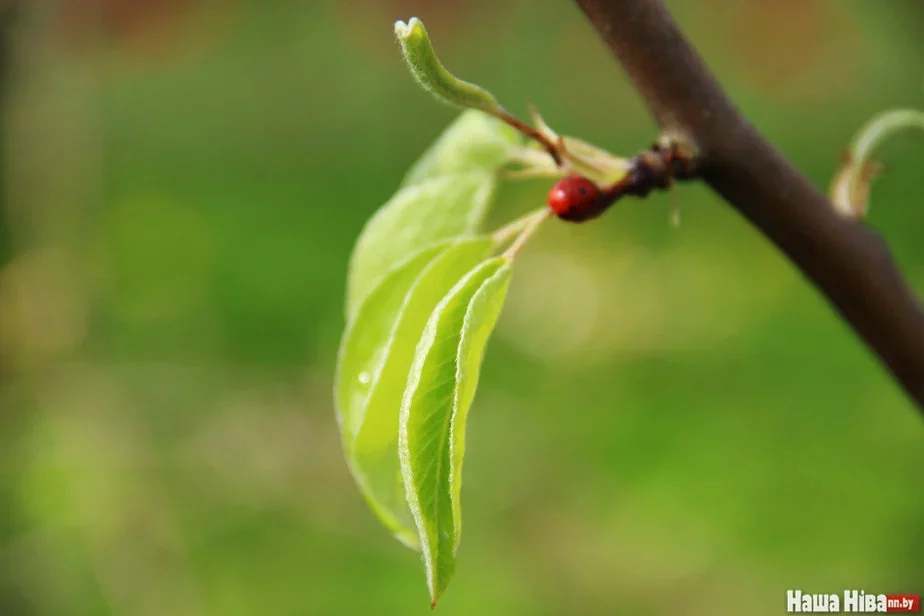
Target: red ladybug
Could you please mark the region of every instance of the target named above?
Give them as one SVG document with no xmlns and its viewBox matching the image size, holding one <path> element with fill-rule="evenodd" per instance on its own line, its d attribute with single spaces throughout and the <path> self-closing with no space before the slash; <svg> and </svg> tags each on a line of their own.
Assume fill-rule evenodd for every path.
<svg viewBox="0 0 924 616">
<path fill-rule="evenodd" d="M 577 175 L 572 175 L 561 180 L 554 185 L 548 194 L 547 200 L 550 208 L 561 219 L 573 222 L 581 222 L 595 218 L 602 214 L 611 202 L 603 198 L 600 188 L 588 179 Z"/>
</svg>

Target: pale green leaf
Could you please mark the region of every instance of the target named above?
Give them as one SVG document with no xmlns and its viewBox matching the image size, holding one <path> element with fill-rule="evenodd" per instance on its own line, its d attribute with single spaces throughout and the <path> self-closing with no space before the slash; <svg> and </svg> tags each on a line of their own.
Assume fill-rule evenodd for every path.
<svg viewBox="0 0 924 616">
<path fill-rule="evenodd" d="M 398 318 L 406 296 L 421 273 L 437 256 L 452 244 L 451 240 L 435 244 L 414 254 L 384 277 L 358 310 L 359 317 L 347 326 L 341 341 L 335 380 L 335 404 L 338 421 L 347 453 L 351 455 L 356 433 L 361 420 L 361 413 L 370 392 L 372 384 L 372 375 L 384 361 L 387 354 L 387 342 Z"/>
<path fill-rule="evenodd" d="M 855 136 L 844 164 L 836 175 L 829 190 L 829 197 L 838 213 L 848 218 L 861 219 L 867 214 L 869 206 L 869 194 L 872 181 L 881 170 L 879 165 L 871 161 L 872 152 L 888 139 L 898 133 L 910 130 L 924 130 L 924 112 L 911 109 L 897 109 L 881 113 L 872 118 Z"/>
<path fill-rule="evenodd" d="M 447 70 L 439 60 L 431 43 L 427 30 L 419 19 L 412 17 L 407 24 L 399 20 L 394 25 L 396 35 L 412 74 L 421 86 L 443 101 L 465 108 L 472 108 L 491 111 L 500 109 L 493 95 L 477 85 L 458 79 Z"/>
<path fill-rule="evenodd" d="M 418 530 L 431 598 L 434 604 L 446 588 L 454 572 L 455 560 L 461 529 L 459 502 L 466 416 L 473 399 L 486 343 L 500 313 L 509 283 L 510 265 L 504 257 L 498 257 L 484 262 L 465 276 L 446 296 L 433 311 L 419 342 L 402 402 L 399 433 L 399 456 L 409 506 Z"/>
<path fill-rule="evenodd" d="M 505 123 L 478 110 L 466 110 L 445 130 L 439 138 L 414 164 L 404 178 L 402 186 L 416 184 L 430 177 L 478 169 L 493 171 L 504 165 L 509 159 L 512 153 L 522 142 L 520 133 Z"/>
<path fill-rule="evenodd" d="M 495 175 L 485 170 L 473 170 L 460 173 L 430 178 L 418 184 L 402 188 L 369 220 L 360 235 L 351 257 L 347 287 L 346 313 L 348 322 L 353 320 L 359 306 L 386 274 L 412 254 L 438 241 L 475 234 L 487 210 L 495 187 Z"/>
<path fill-rule="evenodd" d="M 924 130 L 924 111 L 909 109 L 898 109 L 881 113 L 870 120 L 856 135 L 851 147 L 851 155 L 857 164 L 862 165 L 869 157 L 874 149 L 888 138 L 897 133 L 910 129 Z"/>
<path fill-rule="evenodd" d="M 485 258 L 492 248 L 491 238 L 480 237 L 464 240 L 446 241 L 418 253 L 383 279 L 359 309 L 356 318 L 346 331 L 341 346 L 335 386 L 337 410 L 344 442 L 344 449 L 354 476 L 371 508 L 400 541 L 412 547 L 418 547 L 417 534 L 407 506 L 397 453 L 398 421 L 402 397 L 417 343 L 432 311 L 458 280 Z"/>
</svg>

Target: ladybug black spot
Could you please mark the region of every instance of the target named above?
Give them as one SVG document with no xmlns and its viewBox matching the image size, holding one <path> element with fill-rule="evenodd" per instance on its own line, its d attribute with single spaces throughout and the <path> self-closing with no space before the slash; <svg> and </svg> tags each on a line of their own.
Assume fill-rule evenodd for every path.
<svg viewBox="0 0 924 616">
<path fill-rule="evenodd" d="M 587 190 L 586 187 L 582 186 L 580 186 L 578 190 L 581 195 L 584 196 L 587 194 Z"/>
</svg>

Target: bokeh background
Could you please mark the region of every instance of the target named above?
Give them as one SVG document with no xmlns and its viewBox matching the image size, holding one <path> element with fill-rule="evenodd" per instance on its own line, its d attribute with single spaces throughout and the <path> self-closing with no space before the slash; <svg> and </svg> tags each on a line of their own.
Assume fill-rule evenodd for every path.
<svg viewBox="0 0 924 616">
<path fill-rule="evenodd" d="M 430 613 L 422 565 L 378 524 L 353 485 L 341 456 L 331 394 L 348 255 L 364 221 L 392 194 L 407 167 L 455 116 L 412 83 L 392 37 L 392 21 L 417 15 L 426 22 L 444 61 L 460 75 L 480 82 L 520 116 L 534 102 L 554 128 L 628 155 L 651 143 L 656 128 L 620 70 L 572 2 L 516 0 L 249 0 L 39 0 L 3 6 L 2 261 L 0 265 L 0 616 L 279 616 Z M 924 428 L 920 415 L 822 299 L 761 235 L 704 189 L 684 186 L 673 193 L 623 203 L 593 225 L 549 224 L 522 255 L 500 325 L 489 349 L 470 423 L 464 504 L 466 523 L 457 575 L 437 609 L 442 615 L 781 614 L 786 592 L 924 592 Z M 924 105 L 924 5 L 915 0 L 677 0 L 669 5 L 745 113 L 820 186 L 827 186 L 853 133 L 877 110 Z M 880 152 L 889 172 L 875 185 L 870 222 L 885 234 L 910 281 L 924 291 L 924 192 L 921 135 L 898 136 Z M 491 224 L 499 224 L 542 204 L 549 181 L 503 185 Z M 675 204 L 683 211 L 679 230 L 667 224 Z"/>
</svg>

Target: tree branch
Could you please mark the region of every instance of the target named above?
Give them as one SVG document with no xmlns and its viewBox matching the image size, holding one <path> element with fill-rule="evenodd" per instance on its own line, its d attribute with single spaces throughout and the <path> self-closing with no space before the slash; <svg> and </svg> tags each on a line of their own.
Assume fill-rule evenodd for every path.
<svg viewBox="0 0 924 616">
<path fill-rule="evenodd" d="M 714 77 L 678 27 L 660 0 L 575 0 L 623 65 L 665 133 L 695 148 L 699 175 L 723 198 L 749 220 L 793 261 L 884 363 L 912 399 L 924 410 L 924 312 L 880 237 L 871 230 L 837 215 L 825 196 L 750 125 L 724 93 Z"/>
</svg>

